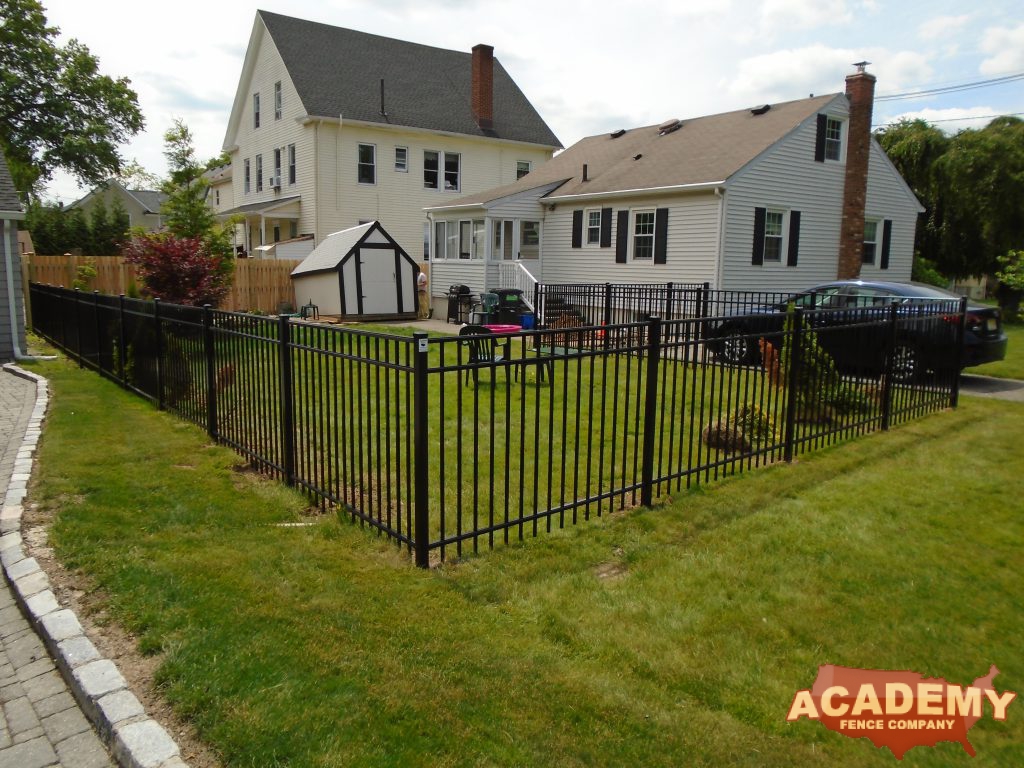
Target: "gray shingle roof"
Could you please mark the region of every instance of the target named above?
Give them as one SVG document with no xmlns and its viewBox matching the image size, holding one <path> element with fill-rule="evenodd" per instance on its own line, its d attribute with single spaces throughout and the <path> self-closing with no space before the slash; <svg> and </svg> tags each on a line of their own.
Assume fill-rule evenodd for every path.
<svg viewBox="0 0 1024 768">
<path fill-rule="evenodd" d="M 21 212 L 23 208 L 21 201 L 15 188 L 7 165 L 2 152 L 0 152 L 0 211 L 11 212 Z"/>
<path fill-rule="evenodd" d="M 562 145 L 495 57 L 494 62 L 493 130 L 485 131 L 476 126 L 471 107 L 471 54 L 437 48 L 267 12 L 258 11 L 282 57 L 308 115 L 343 118 L 479 136 L 487 136 L 557 147 Z M 385 118 L 380 113 L 380 79 L 385 80 Z"/>
<path fill-rule="evenodd" d="M 155 190 L 128 190 L 128 193 L 138 199 L 140 203 L 144 205 L 149 212 L 160 213 L 163 202 L 168 198 L 163 192 Z"/>
<path fill-rule="evenodd" d="M 605 133 L 583 139 L 513 184 L 453 200 L 452 206 L 486 203 L 508 195 L 560 181 L 565 182 L 546 196 L 555 200 L 563 196 L 608 193 L 723 182 L 806 120 L 824 108 L 840 94 L 822 96 L 772 105 L 766 113 L 755 115 L 748 109 L 684 120 L 678 130 L 660 136 L 658 125 L 630 129 L 615 139 Z M 588 165 L 588 181 L 582 181 L 582 164 Z"/>
</svg>

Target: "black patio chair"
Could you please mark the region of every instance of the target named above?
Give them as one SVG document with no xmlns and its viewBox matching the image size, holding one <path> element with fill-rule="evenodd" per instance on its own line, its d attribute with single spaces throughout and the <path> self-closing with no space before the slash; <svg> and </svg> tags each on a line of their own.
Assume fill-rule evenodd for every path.
<svg viewBox="0 0 1024 768">
<path fill-rule="evenodd" d="M 460 344 L 468 348 L 469 358 L 469 365 L 466 369 L 465 386 L 469 383 L 470 372 L 472 372 L 474 384 L 478 384 L 478 376 L 481 364 L 490 364 L 492 371 L 492 386 L 495 379 L 493 371 L 497 368 L 496 364 L 502 362 L 504 358 L 502 354 L 498 353 L 498 342 L 491 330 L 481 325 L 465 325 L 459 330 Z"/>
</svg>

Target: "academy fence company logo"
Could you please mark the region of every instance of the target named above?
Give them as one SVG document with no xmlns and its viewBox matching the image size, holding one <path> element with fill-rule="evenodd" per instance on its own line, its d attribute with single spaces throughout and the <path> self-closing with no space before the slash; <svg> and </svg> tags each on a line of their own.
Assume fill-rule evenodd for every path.
<svg viewBox="0 0 1024 768">
<path fill-rule="evenodd" d="M 932 746 L 942 741 L 958 742 L 972 758 L 976 752 L 966 736 L 988 709 L 994 720 L 1005 721 L 1007 708 L 1017 695 L 1009 690 L 998 694 L 992 681 L 1000 672 L 992 665 L 987 676 L 977 679 L 968 687 L 952 684 L 941 678 L 926 678 L 914 672 L 872 670 L 823 665 L 819 669 L 813 688 L 796 692 L 786 720 L 792 722 L 805 716 L 812 720 L 818 720 L 829 729 L 852 738 L 866 737 L 877 747 L 887 746 L 900 761 L 908 750 L 916 746 Z"/>
</svg>

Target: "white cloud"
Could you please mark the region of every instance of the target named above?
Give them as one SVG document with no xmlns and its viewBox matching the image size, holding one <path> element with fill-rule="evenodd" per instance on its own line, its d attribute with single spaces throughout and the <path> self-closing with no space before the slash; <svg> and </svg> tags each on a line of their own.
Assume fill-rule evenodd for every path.
<svg viewBox="0 0 1024 768">
<path fill-rule="evenodd" d="M 981 63 L 979 69 L 982 74 L 989 75 L 997 75 L 1021 71 L 1024 67 L 1024 22 L 1014 28 L 990 27 L 985 32 L 981 47 L 984 53 L 989 55 Z"/>
<path fill-rule="evenodd" d="M 998 111 L 991 106 L 976 106 L 967 108 L 925 109 L 901 113 L 876 120 L 876 124 L 891 124 L 903 119 L 913 120 L 921 119 L 934 124 L 945 133 L 952 134 L 967 128 L 981 128 L 988 124 Z"/>
<path fill-rule="evenodd" d="M 972 16 L 968 14 L 956 16 L 941 16 L 925 20 L 918 28 L 918 36 L 926 41 L 938 40 L 946 38 L 959 32 Z"/>
<path fill-rule="evenodd" d="M 931 67 L 923 55 L 909 51 L 890 52 L 878 49 L 854 49 L 832 48 L 818 44 L 803 48 L 783 50 L 741 60 L 737 65 L 735 77 L 725 85 L 729 92 L 745 99 L 750 103 L 780 101 L 801 98 L 811 93 L 822 94 L 844 90 L 845 76 L 854 72 L 853 62 L 867 59 L 872 63 L 867 70 L 878 78 L 878 92 L 896 92 L 907 84 L 927 81 L 931 74 Z"/>
<path fill-rule="evenodd" d="M 853 19 L 853 11 L 846 0 L 765 0 L 761 7 L 761 19 L 768 29 L 787 28 L 815 28 L 820 26 L 850 23 Z"/>
</svg>

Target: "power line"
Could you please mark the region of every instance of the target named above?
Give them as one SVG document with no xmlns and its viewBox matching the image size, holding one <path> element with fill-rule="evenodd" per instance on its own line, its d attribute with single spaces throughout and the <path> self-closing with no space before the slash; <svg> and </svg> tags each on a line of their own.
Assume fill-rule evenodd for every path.
<svg viewBox="0 0 1024 768">
<path fill-rule="evenodd" d="M 919 118 L 928 123 L 938 123 L 973 120 L 994 119 L 1001 117 L 1018 116 L 1024 116 L 1024 112 L 1018 112 L 1016 113 L 1007 113 L 995 115 L 981 115 L 955 118 L 933 119 Z M 877 128 L 890 127 L 898 124 L 899 121 L 881 124 L 873 124 L 871 128 Z"/>
<path fill-rule="evenodd" d="M 875 97 L 875 102 L 892 101 L 958 92 L 1001 85 L 1017 81 L 1024 80 L 1024 71 L 1006 76 L 942 87 L 880 96 Z"/>
</svg>

